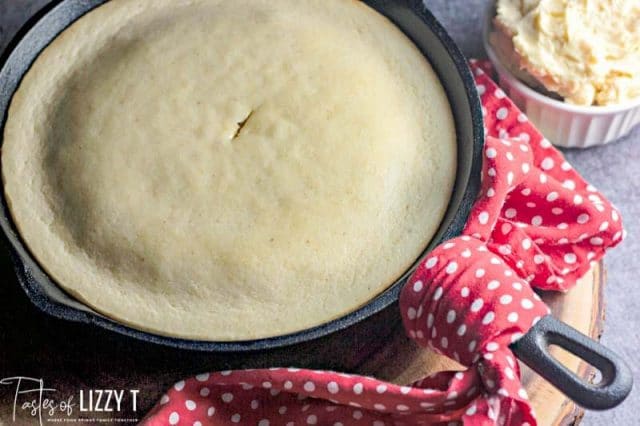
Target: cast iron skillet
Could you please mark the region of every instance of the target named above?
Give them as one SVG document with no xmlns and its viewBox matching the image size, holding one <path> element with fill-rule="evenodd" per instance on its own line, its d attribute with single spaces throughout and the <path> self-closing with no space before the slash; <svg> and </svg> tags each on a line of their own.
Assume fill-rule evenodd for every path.
<svg viewBox="0 0 640 426">
<path fill-rule="evenodd" d="M 3 191 L 0 191 L 1 211 L 0 224 L 9 242 L 17 276 L 24 290 L 35 305 L 43 311 L 57 318 L 97 325 L 106 329 L 144 341 L 189 350 L 224 353 L 241 353 L 279 349 L 320 339 L 349 329 L 366 320 L 375 321 L 383 311 L 396 303 L 401 289 L 420 261 L 433 247 L 461 233 L 479 188 L 484 138 L 481 108 L 472 76 L 463 56 L 446 32 L 420 0 L 364 0 L 369 5 L 385 15 L 410 37 L 431 63 L 442 81 L 453 109 L 458 138 L 458 167 L 455 188 L 446 216 L 434 239 L 414 265 L 387 290 L 356 311 L 323 325 L 288 335 L 242 342 L 208 342 L 166 337 L 131 328 L 98 314 L 72 298 L 55 285 L 35 260 L 21 240 L 11 218 Z M 629 394 L 632 384 L 632 376 L 628 368 L 620 358 L 603 346 L 547 315 L 527 335 L 511 346 L 520 359 L 582 406 L 594 409 L 608 409 L 618 404 Z M 38 55 L 55 37 L 76 20 L 108 0 L 56 0 L 36 15 L 20 32 L 3 57 L 0 74 L 0 134 L 1 139 L 10 102 L 22 78 Z M 602 381 L 597 385 L 588 384 L 549 355 L 548 348 L 550 344 L 561 346 L 598 368 L 602 374 Z"/>
</svg>

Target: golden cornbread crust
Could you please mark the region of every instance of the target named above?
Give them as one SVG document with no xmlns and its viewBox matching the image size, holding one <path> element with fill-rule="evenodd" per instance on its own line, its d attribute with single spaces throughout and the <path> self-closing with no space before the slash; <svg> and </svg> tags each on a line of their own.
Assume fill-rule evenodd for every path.
<svg viewBox="0 0 640 426">
<path fill-rule="evenodd" d="M 385 289 L 414 262 L 438 229 L 449 201 L 456 171 L 456 137 L 452 114 L 443 88 L 434 71 L 414 45 L 384 17 L 359 2 L 338 0 L 112 0 L 81 18 L 59 36 L 37 59 L 13 98 L 5 130 L 1 161 L 5 194 L 18 231 L 37 260 L 63 289 L 104 315 L 137 328 L 163 335 L 207 340 L 234 341 L 281 335 L 318 325 L 357 309 Z"/>
</svg>

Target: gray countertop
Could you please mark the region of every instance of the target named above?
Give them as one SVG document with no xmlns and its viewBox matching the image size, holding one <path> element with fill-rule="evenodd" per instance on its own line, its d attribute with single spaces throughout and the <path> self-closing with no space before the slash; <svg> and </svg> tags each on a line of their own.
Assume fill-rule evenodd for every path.
<svg viewBox="0 0 640 426">
<path fill-rule="evenodd" d="M 570 150 L 566 152 L 567 158 L 588 180 L 602 191 L 622 211 L 629 238 L 620 246 L 607 255 L 608 280 L 605 292 L 607 311 L 603 343 L 620 354 L 631 363 L 637 383 L 640 383 L 640 369 L 635 361 L 639 360 L 640 340 L 640 297 L 636 285 L 640 285 L 640 257 L 640 129 L 637 128 L 632 134 L 613 144 L 586 150 Z M 452 35 L 466 54 L 471 57 L 484 57 L 480 36 L 483 13 L 487 0 L 426 0 L 427 4 Z M 0 51 L 4 49 L 9 40 L 27 18 L 45 4 L 48 0 L 0 0 Z M 604 413 L 588 412 L 584 420 L 584 425 L 627 425 L 638 424 L 634 416 L 640 407 L 640 391 L 636 390 L 618 409 Z"/>
</svg>

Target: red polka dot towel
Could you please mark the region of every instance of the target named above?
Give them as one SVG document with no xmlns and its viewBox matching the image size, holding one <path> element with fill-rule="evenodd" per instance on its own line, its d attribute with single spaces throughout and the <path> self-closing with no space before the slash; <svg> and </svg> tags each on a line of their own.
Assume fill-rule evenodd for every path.
<svg viewBox="0 0 640 426">
<path fill-rule="evenodd" d="M 508 346 L 550 311 L 531 288 L 566 291 L 589 269 L 590 262 L 600 259 L 606 250 L 622 241 L 623 233 L 620 215 L 605 198 L 583 180 L 483 71 L 486 64 L 471 62 L 478 90 L 481 95 L 487 135 L 481 190 L 462 236 L 446 242 L 432 251 L 402 291 L 400 305 L 406 331 L 417 343 L 443 354 L 468 367 L 466 371 L 438 373 L 406 386 L 398 386 L 372 378 L 325 371 L 282 369 L 231 371 L 202 374 L 175 384 L 142 422 L 146 426 L 167 425 L 375 425 L 536 425 L 536 420 L 519 379 L 521 371 Z"/>
</svg>

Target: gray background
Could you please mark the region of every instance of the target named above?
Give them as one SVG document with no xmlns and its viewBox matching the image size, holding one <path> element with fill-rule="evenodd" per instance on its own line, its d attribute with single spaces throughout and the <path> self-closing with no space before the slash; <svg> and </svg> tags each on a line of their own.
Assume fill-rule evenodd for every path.
<svg viewBox="0 0 640 426">
<path fill-rule="evenodd" d="M 640 252 L 640 148 L 640 130 L 638 127 L 632 134 L 613 144 L 586 150 L 570 150 L 566 152 L 568 160 L 592 183 L 621 209 L 629 238 L 620 246 L 607 255 L 608 281 L 605 292 L 607 312 L 603 342 L 630 362 L 637 382 L 640 383 L 640 370 L 636 362 L 640 348 L 640 309 L 638 305 L 640 298 L 636 289 L 640 282 L 640 263 L 637 256 Z M 481 40 L 482 15 L 488 0 L 426 0 L 427 4 L 452 35 L 468 57 L 485 57 Z M 44 0 L 0 0 L 0 52 L 4 48 L 24 21 L 48 1 Z M 640 391 L 636 390 L 618 409 L 604 413 L 588 412 L 582 424 L 591 425 L 627 425 L 640 424 L 634 412 L 640 409 Z"/>
</svg>

